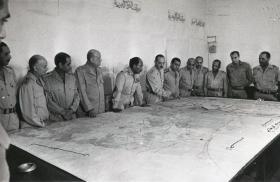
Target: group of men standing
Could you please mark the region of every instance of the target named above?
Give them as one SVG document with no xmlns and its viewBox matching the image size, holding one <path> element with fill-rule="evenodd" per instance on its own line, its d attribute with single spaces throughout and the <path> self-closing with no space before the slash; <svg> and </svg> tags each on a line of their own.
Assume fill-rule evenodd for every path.
<svg viewBox="0 0 280 182">
<path fill-rule="evenodd" d="M 1 41 L 0 46 L 0 105 L 1 125 L 8 131 L 18 129 L 20 124 L 17 113 L 16 104 L 19 104 L 20 112 L 18 112 L 25 122 L 20 123 L 23 128 L 25 124 L 40 127 L 44 127 L 47 122 L 71 120 L 77 117 L 96 117 L 97 114 L 105 112 L 103 77 L 102 71 L 100 67 L 102 61 L 100 51 L 93 49 L 89 50 L 87 54 L 87 60 L 85 64 L 77 68 L 74 74 L 72 73 L 71 58 L 67 53 L 61 52 L 55 56 L 54 61 L 56 67 L 51 71 L 47 73 L 48 67 L 46 59 L 40 55 L 33 55 L 29 61 L 29 70 L 19 87 L 18 102 L 17 101 L 17 83 L 14 70 L 8 66 L 11 58 L 8 45 Z M 154 104 L 158 102 L 192 96 L 225 97 L 244 99 L 248 99 L 248 88 L 253 85 L 255 89 L 254 98 L 273 101 L 278 100 L 279 76 L 279 67 L 269 64 L 270 56 L 270 52 L 262 52 L 259 56 L 259 65 L 252 70 L 249 64 L 240 60 L 240 55 L 238 51 L 233 51 L 230 55 L 232 62 L 226 68 L 226 72 L 220 70 L 221 65 L 221 61 L 217 59 L 213 61 L 211 72 L 203 66 L 203 57 L 188 58 L 186 66 L 180 68 L 181 64 L 181 60 L 175 57 L 171 60 L 170 67 L 165 68 L 166 61 L 164 56 L 160 54 L 155 57 L 154 66 L 146 73 L 145 88 L 142 88 L 140 82 L 140 74 L 143 68 L 143 61 L 138 57 L 134 57 L 130 59 L 128 67 L 118 73 L 115 81 L 115 85 L 112 96 L 112 110 L 118 112 L 128 107 L 135 105 L 143 106 L 147 104 Z"/>
<path fill-rule="evenodd" d="M 230 55 L 232 62 L 226 68 L 226 72 L 220 70 L 221 65 L 221 61 L 217 59 L 214 60 L 212 64 L 212 69 L 210 72 L 207 67 L 203 67 L 203 58 L 199 56 L 195 58 L 189 58 L 185 67 L 180 69 L 181 61 L 178 57 L 171 60 L 170 67 L 164 70 L 165 58 L 163 55 L 157 55 L 155 59 L 155 66 L 149 70 L 146 76 L 146 83 L 147 91 L 145 101 L 149 104 L 151 104 L 166 100 L 174 99 L 182 97 L 196 96 L 217 97 L 225 97 L 243 99 L 253 98 L 271 101 L 278 101 L 280 76 L 279 69 L 277 66 L 269 64 L 270 58 L 271 57 L 270 53 L 265 51 L 260 53 L 259 58 L 259 65 L 253 68 L 253 71 L 249 64 L 240 60 L 240 55 L 238 51 L 232 51 Z M 254 91 L 252 96 L 252 90 Z"/>
</svg>

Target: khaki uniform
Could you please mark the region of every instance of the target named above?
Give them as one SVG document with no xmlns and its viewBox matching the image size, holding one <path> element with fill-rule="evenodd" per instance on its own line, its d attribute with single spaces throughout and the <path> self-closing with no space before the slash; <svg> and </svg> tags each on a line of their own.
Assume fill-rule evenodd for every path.
<svg viewBox="0 0 280 182">
<path fill-rule="evenodd" d="M 147 72 L 146 77 L 146 89 L 147 89 L 145 97 L 147 104 L 154 104 L 158 102 L 161 102 L 163 98 L 167 98 L 170 97 L 171 93 L 170 91 L 164 90 L 163 86 L 164 78 L 164 71 L 162 70 L 159 71 L 156 67 L 153 67 Z"/>
<path fill-rule="evenodd" d="M 123 71 L 117 74 L 115 86 L 113 94 L 113 108 L 116 109 L 120 109 L 122 110 L 129 106 L 133 106 L 134 104 L 134 100 L 137 105 L 141 105 L 143 100 L 143 96 L 141 87 L 140 82 L 140 75 L 138 74 L 135 75 L 130 68 L 128 68 Z"/>
<path fill-rule="evenodd" d="M 82 66 L 81 66 L 76 69 L 75 75 L 77 79 L 78 83 L 78 88 L 81 100 L 80 106 L 77 112 L 78 116 L 78 117 L 82 117 L 87 116 L 86 113 L 94 108 L 94 112 L 97 114 L 105 112 L 105 107 L 104 94 L 103 77 L 101 68 L 96 69 L 86 64 Z"/>
<path fill-rule="evenodd" d="M 277 92 L 278 88 L 278 83 L 280 80 L 280 76 L 279 69 L 277 66 L 269 64 L 265 71 L 264 72 L 261 66 L 257 66 L 253 68 L 253 72 L 254 84 L 257 91 L 256 91 L 255 95 L 255 99 L 261 98 L 261 99 L 273 101 L 277 101 L 277 98 L 273 95 Z"/>
<path fill-rule="evenodd" d="M 79 105 L 80 100 L 79 95 L 77 89 L 76 79 L 74 75 L 73 74 L 65 73 L 65 83 L 64 81 L 59 75 L 56 70 L 53 70 L 45 75 L 43 78 L 44 83 L 44 88 L 46 93 L 47 105 L 49 112 L 51 121 L 60 121 L 64 120 L 61 114 L 65 109 L 71 109 L 75 112 L 77 109 Z M 76 116 L 73 112 L 73 118 L 77 117 Z"/>
<path fill-rule="evenodd" d="M 183 67 L 185 68 L 181 68 L 179 72 L 180 74 L 180 80 L 179 84 L 180 96 L 182 97 L 186 97 L 191 96 L 193 88 L 194 79 L 195 73 L 194 75 L 194 70 L 192 70 L 192 72 L 189 70 L 187 70 L 187 67 Z"/>
<path fill-rule="evenodd" d="M 179 96 L 179 86 L 180 76 L 179 72 L 174 72 L 171 68 L 167 68 L 164 72 L 164 84 L 163 86 L 164 90 L 167 90 L 171 92 L 173 96 Z M 173 99 L 171 96 L 169 99 Z"/>
<path fill-rule="evenodd" d="M 9 170 L 6 159 L 6 149 L 8 149 L 10 142 L 9 138 L 5 130 L 0 123 L 0 181 L 3 182 L 8 182 L 10 177 L 9 172 Z"/>
<path fill-rule="evenodd" d="M 226 73 L 223 71 L 218 71 L 218 72 L 215 78 L 212 71 L 211 71 L 207 73 L 205 77 L 205 87 L 204 85 L 205 92 L 205 96 L 214 97 L 227 97 L 228 88 L 227 77 Z"/>
<path fill-rule="evenodd" d="M 11 67 L 7 66 L 3 67 L 4 77 L 5 81 L 0 79 L 0 122 L 6 131 L 9 131 L 19 129 L 19 120 L 17 115 L 15 111 L 16 99 L 16 94 L 17 90 L 16 83 L 16 77 L 14 71 Z"/>
<path fill-rule="evenodd" d="M 247 93 L 245 89 L 252 83 L 253 78 L 252 74 L 252 70 L 249 64 L 245 62 L 240 61 L 238 65 L 234 65 L 233 63 L 229 64 L 226 69 L 227 71 L 227 75 L 229 83 L 229 97 L 233 98 L 246 99 L 248 98 Z"/>
<path fill-rule="evenodd" d="M 49 113 L 47 107 L 46 98 L 44 94 L 43 85 L 42 81 L 35 76 L 35 75 L 30 72 L 29 71 L 24 79 L 19 92 L 19 101 L 20 107 L 22 114 L 23 117 L 26 122 L 31 125 L 34 126 L 44 127 L 45 125 L 44 121 L 48 120 L 49 118 Z"/>
<path fill-rule="evenodd" d="M 195 69 L 194 72 L 195 76 L 194 74 L 194 79 L 193 92 L 195 96 L 204 96 L 204 86 L 205 76 L 208 71 L 208 68 L 204 67 L 201 67 L 201 69 Z"/>
</svg>

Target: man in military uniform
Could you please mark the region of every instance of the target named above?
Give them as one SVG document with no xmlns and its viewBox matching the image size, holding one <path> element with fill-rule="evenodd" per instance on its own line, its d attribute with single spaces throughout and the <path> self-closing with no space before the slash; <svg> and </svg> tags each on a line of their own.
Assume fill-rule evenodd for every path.
<svg viewBox="0 0 280 182">
<path fill-rule="evenodd" d="M 279 84 L 280 78 L 279 69 L 277 66 L 269 64 L 270 58 L 271 56 L 269 52 L 264 51 L 260 53 L 259 58 L 259 63 L 260 65 L 253 68 L 253 73 L 254 83 L 255 89 L 256 87 L 255 99 L 261 99 L 269 101 L 277 101 L 277 96 L 276 96 L 279 89 Z"/>
<path fill-rule="evenodd" d="M 47 71 L 47 61 L 43 56 L 39 55 L 33 55 L 29 60 L 29 70 L 23 81 L 23 82 L 20 88 L 19 95 L 19 102 L 22 116 L 27 124 L 31 125 L 32 126 L 43 127 L 45 126 L 45 122 L 49 117 L 49 113 L 47 108 L 46 99 L 43 88 L 43 83 L 41 79 L 41 76 L 45 74 Z"/>
<path fill-rule="evenodd" d="M 51 121 L 57 121 L 70 120 L 76 118 L 76 114 L 75 113 L 79 105 L 80 100 L 77 88 L 76 80 L 75 76 L 71 73 L 72 69 L 71 64 L 71 58 L 67 53 L 59 52 L 55 57 L 55 64 L 56 66 L 54 70 L 46 74 L 43 78 L 47 101 L 47 105 L 49 112 Z"/>
<path fill-rule="evenodd" d="M 227 66 L 226 70 L 229 83 L 229 97 L 233 98 L 246 99 L 248 98 L 247 93 L 246 91 L 252 82 L 253 79 L 252 74 L 252 70 L 249 64 L 245 62 L 240 61 L 240 55 L 238 51 L 234 51 L 230 53 L 230 54 L 232 62 Z"/>
<path fill-rule="evenodd" d="M 175 57 L 171 60 L 170 67 L 166 69 L 165 68 L 164 75 L 164 84 L 163 86 L 164 90 L 167 90 L 171 92 L 172 93 L 170 98 L 167 99 L 175 99 L 179 98 L 179 85 L 180 77 L 179 70 L 181 62 L 181 60 L 180 59 Z"/>
<path fill-rule="evenodd" d="M 77 68 L 75 74 L 78 81 L 78 88 L 81 100 L 81 102 L 77 112 L 78 117 L 96 117 L 97 114 L 105 112 L 104 92 L 103 79 L 102 71 L 100 67 L 102 59 L 101 58 L 101 54 L 98 50 L 92 49 L 88 51 L 87 56 L 87 60 L 86 64 L 81 66 Z"/>
<path fill-rule="evenodd" d="M 171 92 L 167 90 L 164 90 L 163 86 L 164 78 L 164 73 L 165 57 L 162 55 L 160 54 L 155 57 L 155 66 L 153 67 L 147 72 L 146 77 L 146 87 L 147 91 L 146 92 L 145 99 L 147 104 L 154 104 L 162 101 L 164 97 L 165 98 L 169 98 L 171 94 Z"/>
<path fill-rule="evenodd" d="M 214 97 L 227 97 L 228 88 L 227 77 L 225 72 L 219 70 L 221 65 L 221 61 L 216 59 L 216 60 L 213 61 L 212 66 L 212 71 L 208 72 L 205 77 L 204 91 L 205 95 L 205 96 Z"/>
<path fill-rule="evenodd" d="M 140 82 L 140 74 L 143 68 L 143 64 L 142 60 L 138 57 L 134 57 L 130 59 L 129 66 L 129 67 L 122 71 L 118 73 L 113 94 L 113 110 L 115 111 L 119 111 L 123 110 L 128 107 L 130 107 L 134 105 L 134 103 L 138 105 L 142 105 L 143 100 L 143 96 L 141 87 Z"/>
<path fill-rule="evenodd" d="M 203 64 L 203 58 L 201 56 L 197 56 L 195 59 L 195 74 L 194 78 L 193 93 L 194 96 L 204 96 L 204 82 L 205 76 L 208 71 L 208 68 L 204 67 Z"/>
<path fill-rule="evenodd" d="M 13 68 L 8 66 L 9 63 L 11 58 L 10 54 L 10 50 L 8 46 L 3 42 L 1 42 L 0 45 L 0 120 L 3 127 L 8 131 L 14 130 L 19 128 L 19 121 L 18 116 L 17 116 L 15 107 L 16 103 L 16 94 L 17 90 L 16 83 L 16 77 Z"/>
<path fill-rule="evenodd" d="M 5 130 L 2 126 L 2 123 L 0 123 L 0 181 L 3 182 L 8 182 L 10 177 L 9 170 L 6 159 L 6 149 L 8 149 L 10 142 L 7 134 Z M 5 22 L 7 22 L 7 20 L 10 16 L 10 14 L 8 6 L 8 0 L 0 0 L 0 43 L 2 39 L 5 38 L 5 31 L 3 31 Z M 2 100 L 2 97 L 5 95 L 0 95 L 0 99 Z M 3 76 L 3 72 L 2 72 L 1 76 L 2 78 Z M 3 67 L 4 66 L 0 66 L 2 70 Z M 2 116 L 1 114 L 1 118 L 2 120 Z"/>
<path fill-rule="evenodd" d="M 194 71 L 195 59 L 193 58 L 189 58 L 185 67 L 181 68 L 179 72 L 180 74 L 180 80 L 179 84 L 180 96 L 182 97 L 186 97 L 191 96 L 191 95 L 193 91 L 194 75 Z"/>
</svg>

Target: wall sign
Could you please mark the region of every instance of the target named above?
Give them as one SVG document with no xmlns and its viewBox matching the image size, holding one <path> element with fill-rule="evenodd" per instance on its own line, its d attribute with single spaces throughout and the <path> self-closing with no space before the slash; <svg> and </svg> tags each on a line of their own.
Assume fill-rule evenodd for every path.
<svg viewBox="0 0 280 182">
<path fill-rule="evenodd" d="M 176 11 L 168 10 L 168 17 L 169 21 L 172 21 L 184 23 L 185 22 L 185 18 L 183 14 Z"/>
<path fill-rule="evenodd" d="M 117 7 L 118 8 L 132 10 L 137 12 L 141 11 L 141 7 L 140 7 L 139 3 L 137 3 L 132 0 L 114 0 L 114 4 L 113 2 L 114 7 Z"/>
<path fill-rule="evenodd" d="M 199 26 L 200 27 L 204 27 L 205 26 L 205 22 L 196 18 L 193 18 L 191 21 L 191 25 Z"/>
</svg>

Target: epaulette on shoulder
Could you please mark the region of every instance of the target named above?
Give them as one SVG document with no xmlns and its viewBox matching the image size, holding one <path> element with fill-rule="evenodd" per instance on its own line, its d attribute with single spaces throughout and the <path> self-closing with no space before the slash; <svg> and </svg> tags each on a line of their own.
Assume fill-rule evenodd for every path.
<svg viewBox="0 0 280 182">
<path fill-rule="evenodd" d="M 252 69 L 254 70 L 258 70 L 262 68 L 259 66 L 257 66 Z"/>
<path fill-rule="evenodd" d="M 31 78 L 29 77 L 24 77 L 23 81 L 22 79 L 22 84 L 28 84 L 31 80 Z"/>
<path fill-rule="evenodd" d="M 279 69 L 279 67 L 275 65 L 273 65 L 271 66 L 275 69 Z"/>
</svg>

